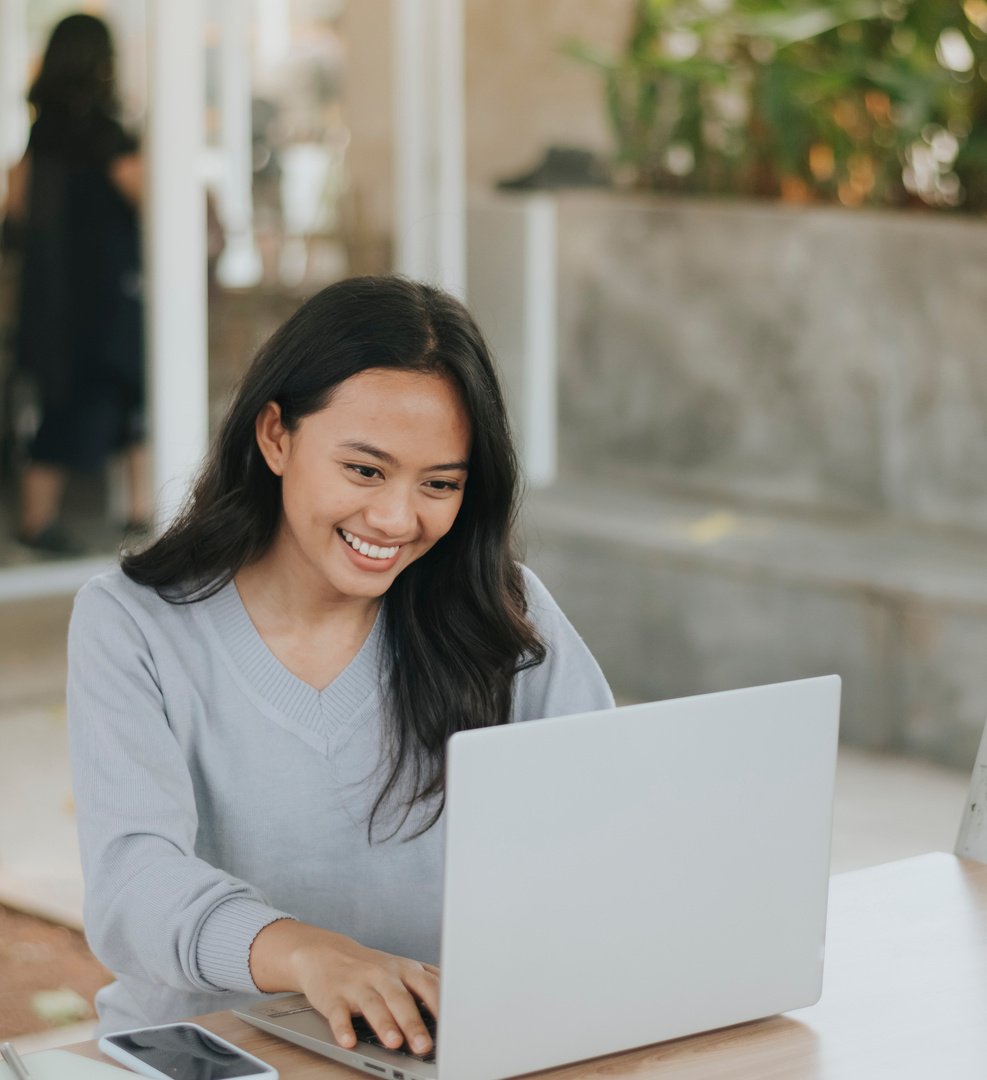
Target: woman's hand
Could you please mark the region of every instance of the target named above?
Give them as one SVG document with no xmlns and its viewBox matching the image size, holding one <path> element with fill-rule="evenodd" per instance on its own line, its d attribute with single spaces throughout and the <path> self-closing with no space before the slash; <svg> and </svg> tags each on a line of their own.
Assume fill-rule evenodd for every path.
<svg viewBox="0 0 987 1080">
<path fill-rule="evenodd" d="M 30 154 L 25 154 L 23 158 L 8 170 L 7 179 L 7 201 L 5 211 L 6 215 L 13 221 L 22 222 L 27 214 L 28 192 L 30 181 Z"/>
<path fill-rule="evenodd" d="M 125 198 L 135 207 L 140 206 L 142 200 L 143 186 L 143 168 L 141 156 L 135 152 L 116 157 L 111 163 L 108 170 L 111 181 Z"/>
<path fill-rule="evenodd" d="M 350 938 L 300 922 L 281 920 L 265 927 L 256 937 L 250 951 L 250 970 L 257 987 L 264 992 L 294 991 L 304 993 L 313 1007 L 325 1016 L 338 1043 L 349 1049 L 357 1043 L 351 1017 L 361 1014 L 387 1048 L 398 1049 L 406 1040 L 413 1053 L 424 1054 L 432 1050 L 432 1041 L 417 1005 L 420 1000 L 434 1017 L 438 1017 L 439 968 L 365 947 Z"/>
</svg>

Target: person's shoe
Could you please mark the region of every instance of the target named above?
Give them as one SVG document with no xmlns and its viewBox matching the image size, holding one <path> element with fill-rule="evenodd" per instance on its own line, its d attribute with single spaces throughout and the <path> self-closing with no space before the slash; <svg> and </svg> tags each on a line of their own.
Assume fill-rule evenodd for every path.
<svg viewBox="0 0 987 1080">
<path fill-rule="evenodd" d="M 17 535 L 17 540 L 26 547 L 41 554 L 62 557 L 74 557 L 82 555 L 85 551 L 84 547 L 69 534 L 57 523 L 51 523 L 36 534 L 30 535 L 20 531 Z"/>
</svg>

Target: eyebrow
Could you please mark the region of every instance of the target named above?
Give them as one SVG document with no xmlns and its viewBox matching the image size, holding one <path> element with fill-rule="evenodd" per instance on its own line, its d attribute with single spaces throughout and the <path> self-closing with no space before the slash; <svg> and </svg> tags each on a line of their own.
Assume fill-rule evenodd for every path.
<svg viewBox="0 0 987 1080">
<path fill-rule="evenodd" d="M 342 448 L 351 450 L 372 457 L 394 467 L 399 464 L 396 458 L 386 451 L 373 445 L 357 441 L 341 443 Z M 469 471 L 469 461 L 458 461 L 436 464 L 428 467 L 422 472 L 445 471 Z"/>
</svg>

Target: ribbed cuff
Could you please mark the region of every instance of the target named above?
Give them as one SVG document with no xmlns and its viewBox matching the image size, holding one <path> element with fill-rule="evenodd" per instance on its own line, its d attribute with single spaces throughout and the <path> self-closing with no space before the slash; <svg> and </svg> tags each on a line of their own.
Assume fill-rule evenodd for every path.
<svg viewBox="0 0 987 1080">
<path fill-rule="evenodd" d="M 255 900 L 243 897 L 233 897 L 215 907 L 202 924 L 196 942 L 196 961 L 200 977 L 217 989 L 261 994 L 250 975 L 249 958 L 251 945 L 259 932 L 273 922 L 294 917 Z"/>
</svg>

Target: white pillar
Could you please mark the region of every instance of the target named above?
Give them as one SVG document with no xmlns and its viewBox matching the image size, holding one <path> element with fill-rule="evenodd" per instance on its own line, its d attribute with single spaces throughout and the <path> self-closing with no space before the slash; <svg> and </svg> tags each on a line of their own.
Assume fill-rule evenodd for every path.
<svg viewBox="0 0 987 1080">
<path fill-rule="evenodd" d="M 291 45 L 291 21 L 289 0 L 255 0 L 256 8 L 255 41 L 255 53 L 259 72 L 266 78 L 272 74 L 289 56 Z M 247 5 L 250 0 L 240 0 Z"/>
<path fill-rule="evenodd" d="M 149 64 L 147 158 L 148 194 L 146 207 L 148 330 L 150 360 L 154 482 L 158 522 L 166 526 L 182 502 L 208 443 L 206 231 L 205 197 L 201 174 L 204 142 L 205 60 L 200 0 L 148 0 Z"/>
<path fill-rule="evenodd" d="M 262 266 L 253 231 L 253 166 L 249 37 L 251 5 L 243 0 L 220 0 L 219 83 L 220 143 L 222 166 L 219 211 L 225 234 L 225 246 L 216 268 L 217 280 L 227 287 L 249 287 L 258 283 L 262 276 Z"/>
<path fill-rule="evenodd" d="M 0 203 L 6 197 L 7 169 L 21 157 L 26 147 L 29 125 L 26 95 L 28 88 L 28 51 L 26 0 L 0 0 Z"/>
<path fill-rule="evenodd" d="M 462 0 L 393 0 L 394 23 L 395 239 L 395 270 L 410 276 L 433 281 L 461 297 L 465 296 L 466 272 L 464 97 Z"/>
<path fill-rule="evenodd" d="M 465 300 L 466 281 L 465 124 L 464 20 L 461 0 L 433 0 L 435 5 L 433 38 L 436 79 L 434 90 L 437 127 L 436 146 L 438 176 L 437 195 L 437 233 L 438 261 L 442 285 Z"/>
<path fill-rule="evenodd" d="M 497 359 L 527 483 L 531 488 L 546 487 L 555 481 L 557 473 L 557 220 L 556 199 L 548 193 L 487 194 L 470 199 L 468 257 L 469 307 Z"/>
</svg>

